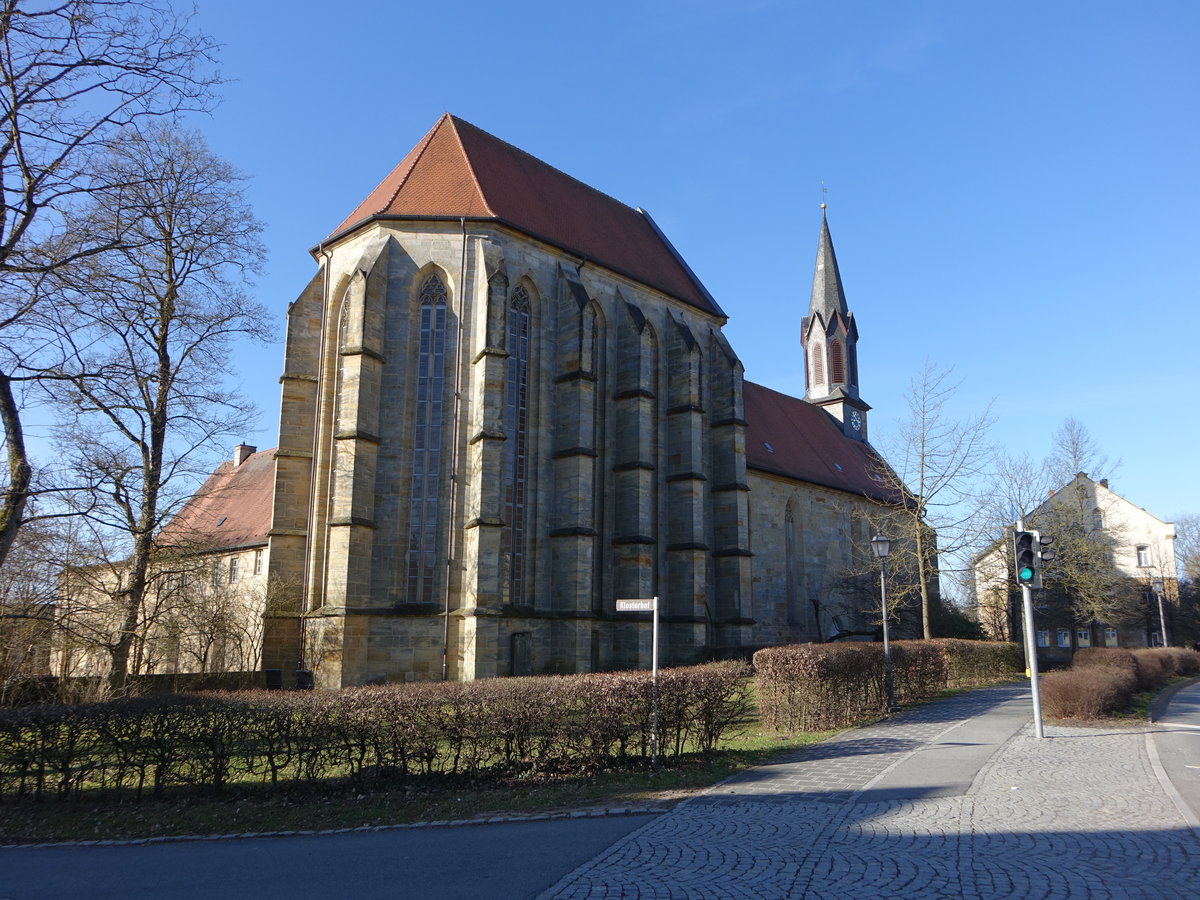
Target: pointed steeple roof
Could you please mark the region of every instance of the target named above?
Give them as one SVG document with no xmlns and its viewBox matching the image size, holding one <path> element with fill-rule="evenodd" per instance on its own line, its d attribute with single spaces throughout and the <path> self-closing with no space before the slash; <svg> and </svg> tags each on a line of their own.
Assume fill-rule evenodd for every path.
<svg viewBox="0 0 1200 900">
<path fill-rule="evenodd" d="M 832 321 L 836 313 L 844 319 L 848 317 L 848 309 L 832 241 L 828 226 L 823 203 L 822 206 L 822 220 L 816 259 L 809 316 L 819 314 L 826 325 Z"/>
<path fill-rule="evenodd" d="M 447 113 L 329 237 L 339 237 L 376 218 L 493 220 L 655 288 L 707 312 L 724 317 L 723 311 L 646 213 L 623 204 L 459 118 Z"/>
</svg>

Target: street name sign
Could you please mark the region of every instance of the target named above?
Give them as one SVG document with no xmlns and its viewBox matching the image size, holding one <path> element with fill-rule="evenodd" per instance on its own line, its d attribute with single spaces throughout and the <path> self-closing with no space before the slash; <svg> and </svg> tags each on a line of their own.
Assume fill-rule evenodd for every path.
<svg viewBox="0 0 1200 900">
<path fill-rule="evenodd" d="M 656 598 L 628 598 L 626 599 L 616 599 L 616 611 L 621 612 L 637 612 L 641 611 L 648 612 L 655 610 Z"/>
</svg>

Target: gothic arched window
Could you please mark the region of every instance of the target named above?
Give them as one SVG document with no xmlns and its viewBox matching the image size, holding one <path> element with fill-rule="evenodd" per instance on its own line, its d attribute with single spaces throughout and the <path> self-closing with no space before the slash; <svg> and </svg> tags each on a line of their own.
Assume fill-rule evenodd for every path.
<svg viewBox="0 0 1200 900">
<path fill-rule="evenodd" d="M 505 531 L 503 549 L 507 559 L 507 602 L 526 603 L 527 572 L 526 545 L 528 518 L 529 436 L 529 368 L 531 333 L 531 314 L 529 294 L 520 284 L 512 293 L 508 309 L 506 340 L 508 363 L 504 417 L 505 451 L 504 483 L 503 487 Z"/>
<path fill-rule="evenodd" d="M 836 340 L 831 341 L 829 346 L 830 354 L 830 377 L 833 384 L 846 384 L 846 371 L 844 345 L 840 340 Z"/>
<path fill-rule="evenodd" d="M 407 592 L 409 602 L 434 602 L 435 579 L 438 537 L 445 385 L 445 365 L 447 346 L 447 293 L 444 283 L 435 273 L 423 282 L 419 295 L 419 341 L 417 357 L 416 400 L 413 429 L 412 477 L 409 504 L 409 541 L 407 555 Z"/>
</svg>

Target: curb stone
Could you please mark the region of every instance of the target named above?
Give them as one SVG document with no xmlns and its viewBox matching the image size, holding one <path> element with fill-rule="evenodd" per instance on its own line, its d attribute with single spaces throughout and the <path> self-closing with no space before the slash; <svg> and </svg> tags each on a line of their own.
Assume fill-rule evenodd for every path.
<svg viewBox="0 0 1200 900">
<path fill-rule="evenodd" d="M 526 815 L 499 816 L 466 820 L 440 820 L 388 825 L 368 825 L 322 830 L 291 830 L 237 833 L 214 835 L 174 835 L 143 838 L 68 841 L 62 842 L 12 843 L 0 844 L 0 854 L 9 849 L 32 849 L 78 847 L 141 846 L 151 844 L 313 836 L 450 827 L 476 826 L 590 818 L 611 818 L 644 815 L 660 815 L 670 811 L 670 807 L 648 806 L 590 810 L 576 810 Z"/>
</svg>

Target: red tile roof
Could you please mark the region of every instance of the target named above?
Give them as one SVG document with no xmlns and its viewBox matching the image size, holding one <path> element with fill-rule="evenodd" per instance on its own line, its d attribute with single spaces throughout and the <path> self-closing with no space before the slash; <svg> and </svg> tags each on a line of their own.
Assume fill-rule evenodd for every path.
<svg viewBox="0 0 1200 900">
<path fill-rule="evenodd" d="M 176 544 L 201 552 L 217 551 L 266 545 L 271 524 L 274 480 L 274 449 L 253 453 L 236 467 L 231 460 L 222 463 L 159 534 L 161 544 Z"/>
<path fill-rule="evenodd" d="M 644 212 L 625 205 L 461 119 L 447 113 L 368 196 L 332 233 L 337 236 L 375 217 L 480 219 L 500 221 L 536 238 L 632 278 L 719 317 L 725 315 L 665 237 Z"/>
<path fill-rule="evenodd" d="M 744 386 L 747 467 L 889 502 L 897 498 L 875 477 L 882 463 L 869 445 L 845 436 L 834 418 L 815 405 L 747 381 Z"/>
</svg>

